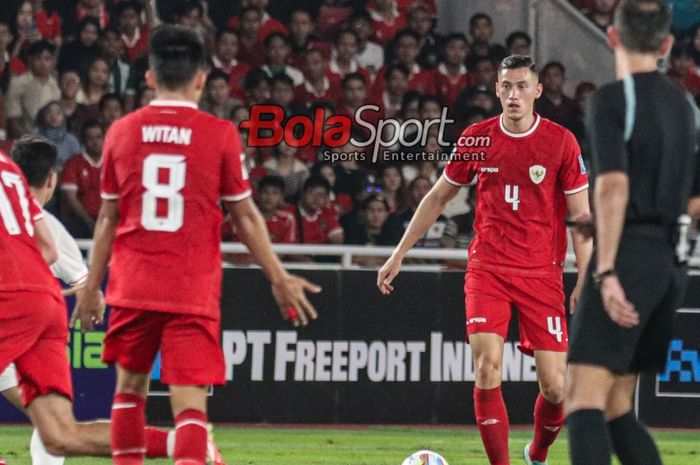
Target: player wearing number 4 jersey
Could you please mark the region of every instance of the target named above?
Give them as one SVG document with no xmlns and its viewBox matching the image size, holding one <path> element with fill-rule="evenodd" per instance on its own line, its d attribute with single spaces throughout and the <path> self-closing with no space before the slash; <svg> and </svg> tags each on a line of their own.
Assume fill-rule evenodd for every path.
<svg viewBox="0 0 700 465">
<path fill-rule="evenodd" d="M 478 143 L 478 147 L 459 145 L 441 178 L 421 203 L 403 238 L 391 257 L 379 272 L 377 284 L 385 295 L 393 290 L 391 282 L 398 273 L 405 254 L 437 218 L 447 202 L 464 186 L 475 181 L 478 200 L 474 226 L 475 236 L 469 247 L 468 268 L 465 281 L 466 307 L 466 329 L 475 362 L 474 408 L 478 426 L 489 461 L 494 465 L 510 464 L 508 452 L 508 417 L 500 387 L 504 340 L 507 336 L 512 306 L 518 311 L 521 352 L 535 357 L 540 393 L 534 405 L 534 440 L 525 446 L 524 457 L 527 464 L 545 464 L 549 447 L 555 439 L 563 423 L 562 401 L 567 343 L 567 331 L 562 276 L 567 243 L 565 220 L 567 213 L 574 217 L 589 213 L 588 182 L 579 146 L 570 131 L 533 113 L 534 100 L 542 94 L 536 69 L 529 56 L 510 56 L 500 64 L 496 90 L 504 109 L 501 115 L 473 125 L 464 131 L 459 141 Z M 572 305 L 580 293 L 582 280 L 591 252 L 591 242 L 576 232 L 573 239 L 580 279 L 571 297 Z"/>
<path fill-rule="evenodd" d="M 151 35 L 147 82 L 156 89 L 157 99 L 148 106 L 112 124 L 103 149 L 102 193 L 103 201 L 95 230 L 93 259 L 85 290 L 79 298 L 76 310 L 83 325 L 89 329 L 99 317 L 97 294 L 111 255 L 111 266 L 106 296 L 112 310 L 102 359 L 117 366 L 117 386 L 112 409 L 112 444 L 114 465 L 143 464 L 145 448 L 143 433 L 145 400 L 149 376 L 158 350 L 162 357 L 162 381 L 169 385 L 176 430 L 174 461 L 179 465 L 201 465 L 205 463 L 207 431 L 206 386 L 224 383 L 224 362 L 220 344 L 220 313 L 221 261 L 219 231 L 222 216 L 220 200 L 229 213 L 238 234 L 273 284 L 273 293 L 284 317 L 289 307 L 295 308 L 295 324 L 305 324 L 317 314 L 305 296 L 305 290 L 319 292 L 318 287 L 286 273 L 271 248 L 263 220 L 250 198 L 251 189 L 241 162 L 243 151 L 238 133 L 233 124 L 196 110 L 206 80 L 204 47 L 198 36 L 186 28 L 164 25 Z"/>
</svg>

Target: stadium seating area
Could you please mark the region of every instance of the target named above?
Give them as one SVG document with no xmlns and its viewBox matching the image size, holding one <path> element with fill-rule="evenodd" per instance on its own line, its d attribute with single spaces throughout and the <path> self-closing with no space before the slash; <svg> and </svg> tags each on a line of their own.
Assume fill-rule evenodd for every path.
<svg viewBox="0 0 700 465">
<path fill-rule="evenodd" d="M 228 1 L 142 0 L 4 0 L 0 20 L 0 147 L 8 152 L 14 139 L 33 131 L 52 139 L 59 147 L 61 176 L 57 198 L 51 206 L 76 237 L 90 237 L 99 206 L 99 171 L 103 134 L 114 120 L 149 103 L 155 93 L 145 85 L 149 31 L 164 21 L 195 29 L 207 46 L 211 68 L 200 108 L 239 125 L 250 118 L 252 105 L 277 104 L 285 121 L 295 115 L 352 115 L 364 104 L 375 104 L 380 109 L 372 113 L 372 123 L 393 117 L 397 122 L 440 118 L 444 107 L 452 121 L 443 132 L 430 131 L 416 143 L 402 144 L 406 137 L 387 148 L 397 156 L 378 164 L 365 150 L 350 143 L 333 149 L 311 141 L 299 147 L 287 140 L 266 148 L 249 142 L 265 133 L 244 123 L 242 133 L 247 167 L 254 185 L 264 187 L 273 198 L 259 203 L 266 218 L 282 218 L 271 236 L 275 242 L 331 243 L 393 245 L 399 240 L 418 203 L 438 177 L 450 153 L 449 145 L 466 125 L 500 113 L 493 85 L 499 60 L 512 53 L 529 54 L 532 39 L 523 31 L 510 31 L 504 44 L 494 43 L 492 19 L 475 11 L 466 29 L 437 34 L 437 0 L 232 0 Z M 566 78 L 576 83 L 576 76 L 566 76 L 565 63 L 540 63 L 544 93 L 535 110 L 583 137 L 582 114 L 586 99 L 596 88 L 591 82 L 577 82 L 575 96 L 562 93 Z M 667 74 L 696 97 L 700 94 L 700 28 L 682 24 Z M 470 239 L 474 199 L 464 194 L 420 243 L 423 247 L 463 247 Z M 573 0 L 593 23 L 604 29 L 610 23 L 616 0 Z M 222 227 L 224 240 L 235 239 L 235 232 Z M 359 140 L 368 135 L 358 128 L 352 130 Z"/>
</svg>

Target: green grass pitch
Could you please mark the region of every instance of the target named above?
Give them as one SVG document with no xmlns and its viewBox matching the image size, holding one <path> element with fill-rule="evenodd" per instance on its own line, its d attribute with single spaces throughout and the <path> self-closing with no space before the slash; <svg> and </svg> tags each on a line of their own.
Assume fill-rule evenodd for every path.
<svg viewBox="0 0 700 465">
<path fill-rule="evenodd" d="M 304 426 L 289 428 L 235 426 L 215 428 L 215 438 L 228 465 L 399 465 L 406 456 L 419 449 L 430 449 L 441 453 L 451 465 L 486 465 L 487 461 L 476 430 L 472 427 L 459 428 L 421 427 L 384 427 L 374 426 L 337 428 L 329 427 L 308 428 Z M 666 465 L 685 465 L 700 464 L 700 432 L 664 432 L 654 432 Z M 0 450 L 9 465 L 29 465 L 28 444 L 31 432 L 30 427 L 0 425 Z M 521 456 L 523 447 L 532 435 L 528 430 L 520 429 L 511 432 L 511 461 L 514 465 L 524 463 Z M 566 431 L 550 450 L 549 465 L 569 465 Z M 66 465 L 107 465 L 112 462 L 108 459 L 67 459 Z M 146 461 L 150 464 L 163 465 L 173 463 L 167 459 Z"/>
</svg>

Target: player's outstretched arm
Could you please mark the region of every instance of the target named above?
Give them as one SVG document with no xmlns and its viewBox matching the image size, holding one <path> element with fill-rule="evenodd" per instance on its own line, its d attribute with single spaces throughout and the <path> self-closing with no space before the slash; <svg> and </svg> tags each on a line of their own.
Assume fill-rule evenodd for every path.
<svg viewBox="0 0 700 465">
<path fill-rule="evenodd" d="M 101 283 L 107 270 L 111 254 L 112 245 L 114 240 L 119 219 L 118 201 L 103 199 L 98 217 L 96 222 L 90 267 L 86 284 L 82 291 L 77 293 L 77 302 L 71 320 L 71 326 L 80 319 L 82 331 L 90 331 L 94 329 L 94 324 L 102 321 L 105 306 L 104 299 L 100 289 Z"/>
<path fill-rule="evenodd" d="M 582 290 L 591 256 L 592 255 L 593 243 L 592 237 L 586 235 L 574 228 L 571 232 L 573 248 L 575 253 L 578 276 L 577 283 L 570 297 L 570 312 L 574 312 Z M 590 217 L 589 190 L 588 189 L 572 194 L 566 196 L 568 214 L 571 218 L 578 219 Z"/>
<path fill-rule="evenodd" d="M 307 292 L 317 293 L 321 291 L 320 287 L 302 278 L 289 274 L 283 267 L 279 259 L 272 249 L 268 233 L 263 219 L 250 197 L 237 201 L 225 201 L 224 205 L 240 239 L 246 245 L 272 285 L 272 293 L 279 307 L 283 318 L 292 320 L 294 326 L 306 325 L 310 319 L 317 319 L 317 313 L 314 307 L 308 300 L 305 294 Z"/>
<path fill-rule="evenodd" d="M 449 201 L 458 193 L 460 188 L 448 182 L 441 176 L 436 183 L 420 203 L 401 240 L 390 257 L 378 272 L 377 285 L 381 293 L 386 295 L 393 291 L 392 281 L 399 273 L 402 261 L 406 254 L 435 222 Z"/>
<path fill-rule="evenodd" d="M 52 265 L 58 258 L 58 252 L 54 241 L 44 219 L 39 219 L 34 223 L 35 235 L 42 256 L 48 265 Z"/>
</svg>

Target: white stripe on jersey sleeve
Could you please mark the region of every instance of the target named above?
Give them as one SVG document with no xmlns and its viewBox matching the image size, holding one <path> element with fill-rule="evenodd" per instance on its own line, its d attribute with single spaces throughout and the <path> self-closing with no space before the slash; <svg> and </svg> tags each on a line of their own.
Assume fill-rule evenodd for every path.
<svg viewBox="0 0 700 465">
<path fill-rule="evenodd" d="M 242 200 L 252 195 L 252 191 L 250 189 L 238 195 L 233 195 L 221 196 L 221 200 L 228 201 L 232 201 L 234 202 Z"/>
<path fill-rule="evenodd" d="M 564 191 L 565 194 L 568 195 L 574 194 L 582 191 L 588 189 L 589 185 L 588 183 L 584 185 L 573 189 Z"/>
</svg>

